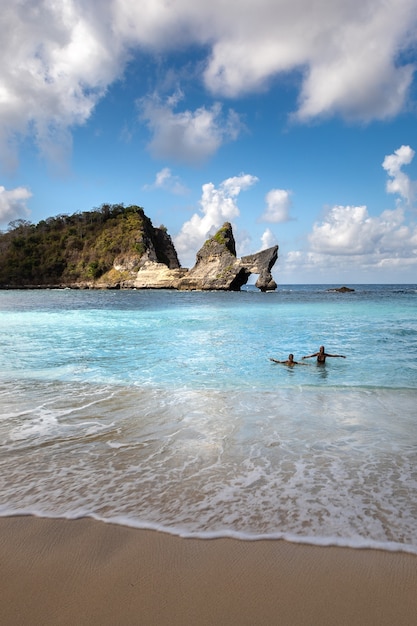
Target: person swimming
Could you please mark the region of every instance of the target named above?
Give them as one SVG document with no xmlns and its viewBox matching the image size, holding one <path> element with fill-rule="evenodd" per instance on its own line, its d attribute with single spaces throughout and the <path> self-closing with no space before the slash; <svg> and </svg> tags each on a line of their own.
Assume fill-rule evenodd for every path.
<svg viewBox="0 0 417 626">
<path fill-rule="evenodd" d="M 302 359 L 306 359 L 314 357 L 317 357 L 317 363 L 324 364 L 326 360 L 327 357 L 332 357 L 345 358 L 347 357 L 343 355 L 326 353 L 325 351 L 325 347 L 324 346 L 320 346 L 319 352 L 314 353 L 310 355 L 304 356 L 303 355 Z"/>
<path fill-rule="evenodd" d="M 275 363 L 284 364 L 288 366 L 301 365 L 306 365 L 308 364 L 298 362 L 294 360 L 294 357 L 292 353 L 290 353 L 287 360 L 283 361 L 272 358 L 269 359 Z"/>
</svg>

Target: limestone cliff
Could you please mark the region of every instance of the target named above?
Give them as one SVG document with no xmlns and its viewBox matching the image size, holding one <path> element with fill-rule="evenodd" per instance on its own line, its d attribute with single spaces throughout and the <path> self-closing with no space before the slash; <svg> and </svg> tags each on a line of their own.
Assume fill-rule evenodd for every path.
<svg viewBox="0 0 417 626">
<path fill-rule="evenodd" d="M 256 286 L 262 291 L 275 290 L 277 285 L 272 276 L 271 270 L 278 257 L 278 245 L 241 259 L 236 258 L 236 248 L 231 224 L 227 222 L 222 227 L 214 236 L 207 240 L 197 254 L 196 263 L 190 270 L 182 269 L 170 269 L 160 264 L 149 261 L 140 268 L 133 283 L 134 288 L 169 288 L 181 290 L 214 290 L 237 291 L 246 284 L 251 274 L 259 274 Z"/>
<path fill-rule="evenodd" d="M 135 278 L 125 281 L 121 286 L 124 288 L 132 287 L 138 289 L 178 289 L 182 277 L 188 273 L 187 268 L 180 268 L 172 269 L 163 263 L 154 262 L 150 261 L 146 261 L 140 268 Z"/>
</svg>

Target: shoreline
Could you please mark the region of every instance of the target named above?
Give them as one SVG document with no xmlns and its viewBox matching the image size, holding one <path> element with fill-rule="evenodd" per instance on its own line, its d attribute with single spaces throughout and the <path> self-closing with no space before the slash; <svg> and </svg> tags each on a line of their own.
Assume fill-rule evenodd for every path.
<svg viewBox="0 0 417 626">
<path fill-rule="evenodd" d="M 143 530 L 96 521 L 90 518 L 71 520 L 19 516 L 0 518 L 0 561 L 2 565 L 2 582 L 0 594 L 0 622 L 6 626 L 26 624 L 99 625 L 193 626 L 247 624 L 294 626 L 358 626 L 404 626 L 414 624 L 417 612 L 417 556 L 406 552 L 392 552 L 363 548 L 326 547 L 292 543 L 277 539 L 244 540 L 227 538 L 209 539 L 182 538 L 154 530 Z"/>
</svg>

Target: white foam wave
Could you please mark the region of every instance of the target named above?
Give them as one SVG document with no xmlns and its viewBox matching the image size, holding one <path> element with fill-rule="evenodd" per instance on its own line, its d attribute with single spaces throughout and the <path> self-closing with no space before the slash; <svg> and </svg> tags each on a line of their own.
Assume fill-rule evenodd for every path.
<svg viewBox="0 0 417 626">
<path fill-rule="evenodd" d="M 98 386 L 59 383 L 19 387 L 20 394 L 7 396 L 7 419 L 0 420 L 4 454 L 0 456 L 0 515 L 21 514 L 70 518 L 84 516 L 141 528 L 152 528 L 179 535 L 210 538 L 227 536 L 243 539 L 282 539 L 308 543 L 403 550 L 413 552 L 417 546 L 417 433 L 414 392 L 371 390 L 300 389 L 284 388 L 260 395 L 240 389 L 231 394 L 206 390 Z"/>
<path fill-rule="evenodd" d="M 245 533 L 230 530 L 197 532 L 184 531 L 181 527 L 166 526 L 162 524 L 136 521 L 124 516 L 104 517 L 88 511 L 78 510 L 65 515 L 46 514 L 42 511 L 35 508 L 30 509 L 8 509 L 0 505 L 0 517 L 23 516 L 31 516 L 48 519 L 60 519 L 73 520 L 85 518 L 90 518 L 103 523 L 119 525 L 140 530 L 149 530 L 168 534 L 186 539 L 193 539 L 212 540 L 226 538 L 243 541 L 251 541 L 280 540 L 302 545 L 309 545 L 321 547 L 339 547 L 343 548 L 379 550 L 412 554 L 417 554 L 417 546 L 410 544 L 399 543 L 392 541 L 379 542 L 359 537 L 352 539 L 336 537 L 322 537 L 310 536 L 281 532 L 263 534 Z"/>
</svg>

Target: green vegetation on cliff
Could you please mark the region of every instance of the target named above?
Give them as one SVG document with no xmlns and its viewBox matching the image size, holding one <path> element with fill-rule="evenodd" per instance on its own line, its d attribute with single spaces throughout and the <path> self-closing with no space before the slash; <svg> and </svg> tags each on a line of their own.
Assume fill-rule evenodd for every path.
<svg viewBox="0 0 417 626">
<path fill-rule="evenodd" d="M 205 241 L 203 248 L 199 252 L 197 256 L 201 258 L 208 253 L 213 253 L 217 248 L 217 253 L 223 253 L 224 249 L 228 250 L 235 258 L 236 256 L 236 247 L 231 224 L 229 222 L 225 222 L 221 228 L 211 237 Z"/>
<path fill-rule="evenodd" d="M 142 255 L 150 250 L 160 262 L 167 262 L 166 251 L 158 242 L 165 236 L 170 240 L 164 229 L 155 229 L 141 207 L 103 204 L 99 209 L 88 212 L 52 217 L 35 224 L 22 220 L 11 222 L 8 231 L 0 234 L 0 287 L 13 286 L 74 284 L 81 282 L 93 282 L 112 270 L 116 258 L 129 265 L 129 271 L 137 271 Z"/>
</svg>

